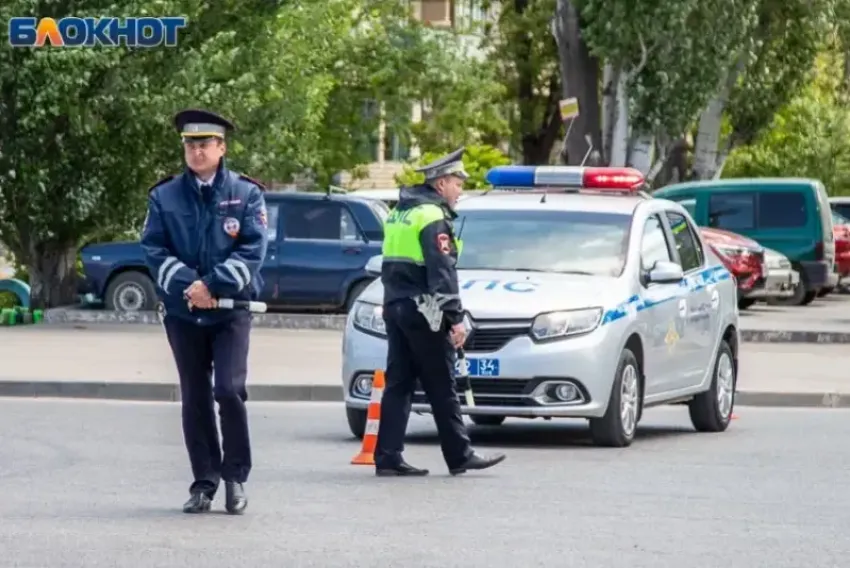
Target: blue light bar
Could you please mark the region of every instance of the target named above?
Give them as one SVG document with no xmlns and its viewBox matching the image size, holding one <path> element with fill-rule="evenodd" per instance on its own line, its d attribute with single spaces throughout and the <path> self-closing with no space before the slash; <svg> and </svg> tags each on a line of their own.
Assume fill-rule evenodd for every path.
<svg viewBox="0 0 850 568">
<path fill-rule="evenodd" d="M 638 170 L 628 167 L 598 167 L 509 165 L 491 168 L 484 178 L 495 188 L 530 189 L 549 187 L 576 190 L 585 189 L 595 191 L 604 191 L 633 193 L 638 190 L 644 180 L 643 175 Z"/>
<path fill-rule="evenodd" d="M 487 182 L 496 187 L 500 186 L 505 187 L 534 187 L 536 166 L 523 166 L 510 165 L 506 166 L 499 166 L 491 168 L 487 173 L 485 177 Z"/>
<path fill-rule="evenodd" d="M 532 188 L 540 186 L 547 186 L 570 187 L 578 188 L 582 187 L 584 168 L 572 166 L 544 166 L 522 165 L 510 165 L 491 168 L 486 175 L 486 180 L 495 187 Z"/>
</svg>

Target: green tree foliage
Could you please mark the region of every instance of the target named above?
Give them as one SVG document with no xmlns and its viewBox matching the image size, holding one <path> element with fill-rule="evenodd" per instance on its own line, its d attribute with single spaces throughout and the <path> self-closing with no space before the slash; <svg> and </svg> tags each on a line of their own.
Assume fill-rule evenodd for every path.
<svg viewBox="0 0 850 568">
<path fill-rule="evenodd" d="M 667 16 L 655 30 L 663 36 L 655 41 L 657 48 L 647 55 L 647 64 L 636 77 L 631 92 L 631 125 L 639 132 L 677 136 L 687 129 L 715 92 L 730 68 L 734 65 L 742 44 L 755 23 L 758 0 L 690 0 L 683 2 L 674 2 L 675 10 L 667 11 L 668 4 L 663 5 Z M 655 13 L 651 12 L 646 16 L 653 18 Z"/>
<path fill-rule="evenodd" d="M 264 180 L 284 180 L 295 173 L 312 172 L 319 184 L 340 170 L 371 160 L 362 143 L 375 128 L 379 117 L 364 115 L 364 99 L 381 101 L 390 119 L 404 115 L 437 78 L 434 70 L 447 70 L 452 62 L 442 44 L 410 21 L 407 4 L 372 0 L 327 0 L 323 2 L 278 2 L 266 0 L 131 0 L 118 3 L 107 0 L 9 0 L 0 4 L 0 20 L 24 14 L 37 17 L 94 16 L 186 15 L 189 25 L 178 34 L 178 47 L 153 49 L 53 48 L 0 50 L 0 238 L 29 272 L 35 306 L 43 307 L 73 302 L 76 297 L 74 262 L 79 245 L 137 228 L 143 218 L 147 186 L 181 168 L 182 152 L 170 119 L 179 108 L 203 106 L 231 117 L 239 129 L 228 145 L 230 166 Z M 447 89 L 463 84 L 464 74 L 448 82 L 441 76 L 438 84 Z"/>
<path fill-rule="evenodd" d="M 751 144 L 738 148 L 732 152 L 723 172 L 723 177 L 800 177 L 818 179 L 822 181 L 830 194 L 841 195 L 850 193 L 850 111 L 841 100 L 839 89 L 842 78 L 837 60 L 823 56 L 819 62 L 817 78 L 809 84 L 776 114 L 769 125 Z"/>
<path fill-rule="evenodd" d="M 511 133 L 511 147 L 517 149 L 523 164 L 547 164 L 554 146 L 562 132 L 558 103 L 561 95 L 561 84 L 557 46 L 551 31 L 552 18 L 555 12 L 556 0 L 481 0 L 485 10 L 495 6 L 499 13 L 497 22 L 486 27 L 483 48 L 488 50 L 490 60 L 495 64 L 503 85 Z"/>
<path fill-rule="evenodd" d="M 497 148 L 487 145 L 474 145 L 467 147 L 463 158 L 464 166 L 470 177 L 464 185 L 464 189 L 482 189 L 490 186 L 485 179 L 487 171 L 495 166 L 511 164 L 511 160 Z M 396 182 L 401 186 L 410 186 L 422 183 L 424 179 L 422 174 L 414 171 L 414 167 L 407 165 L 401 175 L 396 176 Z M 427 152 L 420 159 L 418 164 L 426 164 L 434 161 L 443 156 L 444 152 Z"/>
<path fill-rule="evenodd" d="M 834 10 L 837 0 L 761 0 L 758 9 L 758 23 L 753 33 L 754 49 L 744 60 L 744 70 L 729 98 L 728 111 L 732 126 L 732 136 L 729 146 L 753 141 L 773 120 L 776 113 L 792 99 L 810 79 L 815 59 L 819 51 L 824 47 L 834 31 Z"/>
</svg>

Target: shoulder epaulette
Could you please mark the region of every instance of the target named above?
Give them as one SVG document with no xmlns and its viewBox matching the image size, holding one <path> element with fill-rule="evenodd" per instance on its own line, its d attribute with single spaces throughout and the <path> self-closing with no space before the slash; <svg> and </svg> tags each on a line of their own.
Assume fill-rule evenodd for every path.
<svg viewBox="0 0 850 568">
<path fill-rule="evenodd" d="M 148 189 L 149 193 L 153 191 L 154 189 L 175 178 L 176 174 L 172 175 L 170 175 L 160 180 L 153 185 Z"/>
<path fill-rule="evenodd" d="M 241 174 L 237 174 L 240 179 L 252 183 L 256 185 L 263 191 L 267 191 L 267 187 L 262 183 L 257 180 L 245 175 L 240 173 Z"/>
</svg>

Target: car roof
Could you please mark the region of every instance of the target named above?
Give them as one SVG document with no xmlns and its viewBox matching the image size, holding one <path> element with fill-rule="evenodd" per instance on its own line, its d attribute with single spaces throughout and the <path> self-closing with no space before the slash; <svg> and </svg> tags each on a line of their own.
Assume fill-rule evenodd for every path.
<svg viewBox="0 0 850 568">
<path fill-rule="evenodd" d="M 828 201 L 831 203 L 850 203 L 850 196 L 835 196 L 833 197 L 829 197 Z"/>
<path fill-rule="evenodd" d="M 815 179 L 803 178 L 726 178 L 717 180 L 703 180 L 673 184 L 659 188 L 655 193 L 674 194 L 701 189 L 708 189 L 715 191 L 737 190 L 749 186 L 755 186 L 760 188 L 773 187 L 798 187 L 802 186 L 811 187 L 817 186 L 819 182 Z"/>
<path fill-rule="evenodd" d="M 287 191 L 283 192 L 265 192 L 266 201 L 303 200 L 325 200 L 355 202 L 368 203 L 375 200 L 373 198 L 363 197 L 350 194 L 315 192 L 293 191 Z"/>
<path fill-rule="evenodd" d="M 632 215 L 639 204 L 646 202 L 645 198 L 636 196 L 620 195 L 600 195 L 581 193 L 562 193 L 556 192 L 546 193 L 546 201 L 541 203 L 543 192 L 516 193 L 512 192 L 508 193 L 497 190 L 489 193 L 468 198 L 458 204 L 458 211 L 489 210 L 494 211 L 501 210 L 562 211 L 566 212 L 573 211 L 593 213 L 611 213 L 627 215 Z"/>
</svg>

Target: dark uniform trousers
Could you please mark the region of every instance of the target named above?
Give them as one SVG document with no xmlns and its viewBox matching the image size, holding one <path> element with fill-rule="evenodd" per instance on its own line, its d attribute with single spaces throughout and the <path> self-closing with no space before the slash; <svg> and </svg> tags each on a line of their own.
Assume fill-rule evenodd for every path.
<svg viewBox="0 0 850 568">
<path fill-rule="evenodd" d="M 460 467 L 472 454 L 471 444 L 463 420 L 455 387 L 454 374 L 455 352 L 447 331 L 433 332 L 412 300 L 406 299 L 389 303 L 383 310 L 388 340 L 388 359 L 385 377 L 386 382 L 381 405 L 381 414 L 375 458 L 376 468 L 393 468 L 400 462 L 417 377 L 430 403 L 440 439 L 443 456 L 449 468 Z"/>
<path fill-rule="evenodd" d="M 164 324 L 180 378 L 183 430 L 194 478 L 190 491 L 202 490 L 212 498 L 222 480 L 242 483 L 246 482 L 251 469 L 251 452 L 245 402 L 247 398 L 246 382 L 251 320 L 251 313 L 239 312 L 234 318 L 207 326 L 199 326 L 182 319 L 164 317 Z M 220 448 L 214 401 L 218 403 L 221 423 L 222 443 Z"/>
</svg>

